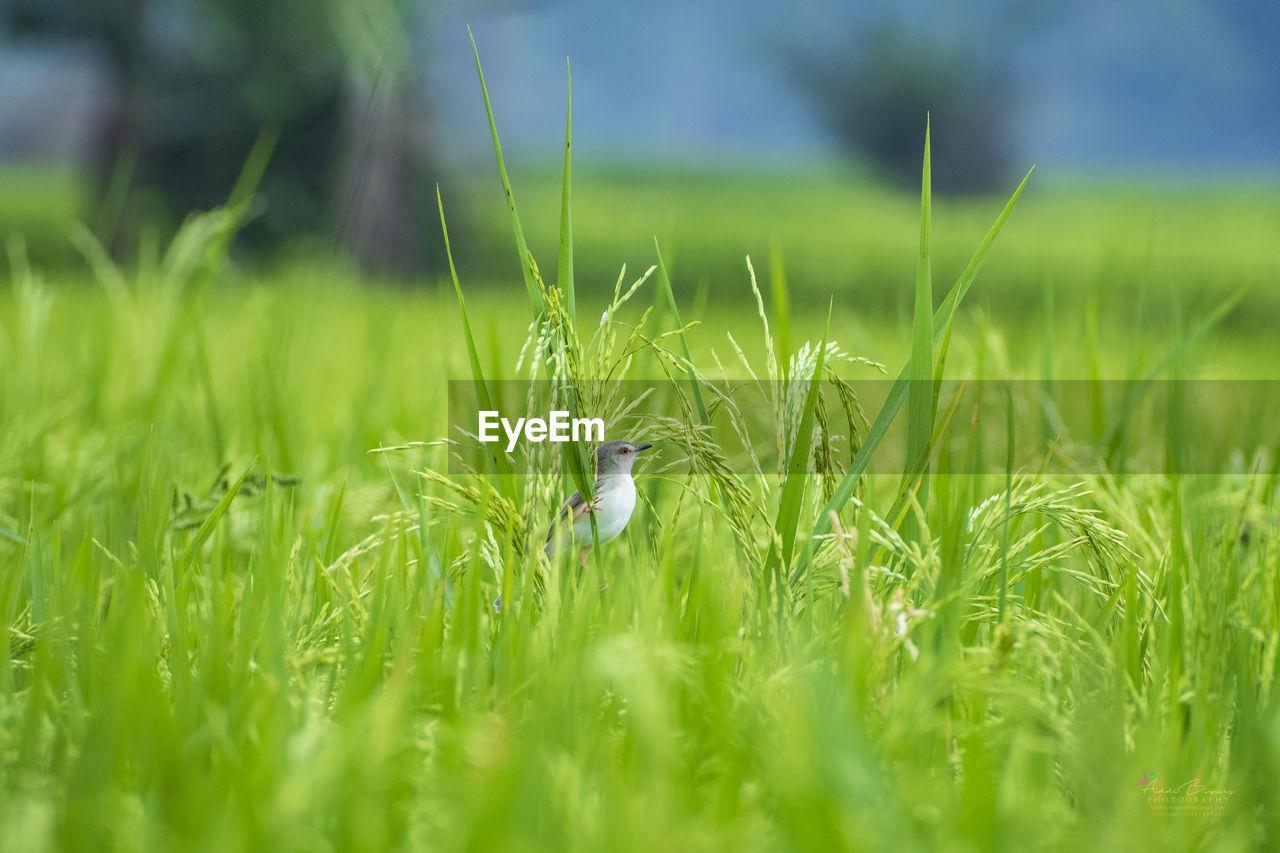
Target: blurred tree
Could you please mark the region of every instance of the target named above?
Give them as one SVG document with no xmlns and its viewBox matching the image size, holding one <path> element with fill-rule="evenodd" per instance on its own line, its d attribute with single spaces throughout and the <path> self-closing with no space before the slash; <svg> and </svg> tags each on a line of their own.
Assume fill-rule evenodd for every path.
<svg viewBox="0 0 1280 853">
<path fill-rule="evenodd" d="M 419 267 L 427 258 L 422 237 L 427 234 L 434 247 L 436 233 L 434 204 L 420 204 L 429 194 L 424 168 L 429 145 L 413 121 L 425 115 L 425 103 L 410 98 L 410 52 L 406 39 L 408 6 L 405 0 L 333 0 L 332 23 L 346 60 L 343 90 L 343 134 L 345 146 L 338 182 L 338 234 L 341 241 L 366 268 L 403 271 Z"/>
<path fill-rule="evenodd" d="M 1005 179 L 1010 157 L 1009 114 L 1011 95 L 1008 64 L 988 55 L 953 31 L 940 34 L 909 28 L 900 19 L 887 16 L 862 31 L 861 36 L 842 40 L 839 54 L 793 50 L 787 51 L 789 69 L 814 101 L 823 119 L 843 145 L 901 187 L 915 187 L 919 185 L 926 114 L 932 119 L 933 184 L 938 191 L 982 191 L 996 187 Z"/>
<path fill-rule="evenodd" d="M 115 72 L 118 101 L 102 144 L 100 170 L 103 192 L 124 167 L 136 188 L 125 211 L 135 221 L 156 216 L 146 202 L 158 193 L 168 220 L 224 201 L 258 135 L 265 129 L 278 134 L 275 154 L 259 188 L 267 207 L 244 234 L 250 242 L 274 248 L 295 237 L 336 230 L 346 249 L 366 266 L 386 270 L 407 270 L 423 260 L 415 238 L 416 199 L 425 146 L 413 136 L 406 74 L 402 73 L 404 10 L 396 0 L 141 0 L 10 0 L 4 9 L 9 30 L 19 34 L 96 40 L 105 46 Z M 371 48 L 355 30 L 368 30 L 372 20 L 384 42 Z M 114 215 L 99 224 L 108 242 L 116 231 Z"/>
</svg>

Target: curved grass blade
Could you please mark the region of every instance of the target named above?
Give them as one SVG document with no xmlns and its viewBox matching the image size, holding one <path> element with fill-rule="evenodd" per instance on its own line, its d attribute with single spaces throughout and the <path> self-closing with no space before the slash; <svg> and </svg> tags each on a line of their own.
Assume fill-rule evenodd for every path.
<svg viewBox="0 0 1280 853">
<path fill-rule="evenodd" d="M 1010 533 L 1011 507 L 1015 453 L 1014 403 L 1011 386 L 1006 383 L 1006 440 L 1007 444 L 1005 493 L 1001 548 L 1000 571 L 1000 585 L 998 603 L 998 623 L 1003 623 L 1006 611 L 1008 579 L 1008 559 L 1010 543 Z"/>
<path fill-rule="evenodd" d="M 1130 415 L 1159 375 L 1175 366 L 1187 350 L 1206 335 L 1215 326 L 1228 316 L 1241 301 L 1250 289 L 1252 285 L 1245 285 L 1222 301 L 1211 311 L 1185 336 L 1180 336 L 1168 353 L 1141 380 L 1125 383 L 1127 392 L 1116 417 L 1103 436 L 1103 442 L 1108 448 L 1108 466 L 1114 462 L 1120 449 L 1120 444 L 1128 425 Z"/>
<path fill-rule="evenodd" d="M 219 522 L 226 513 L 234 499 L 239 495 L 241 487 L 244 483 L 252 468 L 246 468 L 234 482 L 230 483 L 225 493 L 202 523 L 191 540 L 183 551 L 178 561 L 179 565 L 188 566 L 199 554 L 201 549 L 210 537 Z"/>
<path fill-rule="evenodd" d="M 776 357 L 784 380 L 789 379 L 789 363 L 791 355 L 789 314 L 790 310 L 789 289 L 781 251 L 776 243 L 771 246 L 770 257 L 770 281 L 776 331 Z"/>
<path fill-rule="evenodd" d="M 480 409 L 491 411 L 496 409 L 489 391 L 477 350 L 464 298 L 452 254 L 440 189 L 438 184 L 436 188 L 438 206 L 447 261 L 461 313 L 464 337 L 473 380 Z M 515 498 L 516 490 L 512 473 L 505 453 L 493 452 L 492 457 L 498 471 L 499 490 L 504 497 Z"/>
<path fill-rule="evenodd" d="M 906 400 L 909 362 L 899 375 L 849 468 L 837 486 L 831 498 L 819 513 L 811 535 L 815 537 L 823 536 L 831 532 L 830 512 L 840 512 L 851 498 L 862 475 L 868 466 L 872 455 L 882 440 L 894 418 Z M 1012 212 L 1034 169 L 1026 174 L 939 308 L 934 314 L 933 341 L 939 342 L 953 321 L 956 310 L 971 286 L 997 236 L 1003 228 Z M 806 554 L 793 570 L 792 577 L 793 582 L 807 569 L 811 549 L 806 549 Z"/>
<path fill-rule="evenodd" d="M 571 196 L 572 85 L 571 68 L 566 61 L 567 89 L 565 144 L 563 171 L 557 285 L 564 295 L 569 325 L 563 337 L 565 347 L 578 347 L 576 323 L 576 298 L 573 265 L 573 250 Z M 585 442 L 574 441 L 563 445 L 564 458 L 580 495 L 588 502 L 594 500 L 595 472 L 591 463 L 593 456 Z M 575 385 L 569 384 L 569 418 L 578 418 L 580 413 L 580 391 Z M 593 543 L 597 542 L 597 528 L 595 514 L 589 514 Z"/>
<path fill-rule="evenodd" d="M 892 529 L 898 530 L 907 517 L 910 500 L 914 495 L 919 502 L 920 485 L 924 480 L 934 451 L 941 443 L 944 434 L 962 398 L 966 384 L 961 382 L 948 406 L 937 420 L 927 445 L 919 451 L 905 477 L 905 487 L 901 489 L 888 516 Z M 882 551 L 877 553 L 877 560 L 881 559 Z"/>
<path fill-rule="evenodd" d="M 526 289 L 534 315 L 539 317 L 543 312 L 544 308 L 529 250 L 519 219 L 508 174 L 505 163 L 479 56 L 473 34 L 468 26 L 468 32 L 474 55 L 499 172 L 511 220 Z"/>
<path fill-rule="evenodd" d="M 931 255 L 931 163 L 929 126 L 927 122 L 924 146 L 921 187 L 920 237 L 915 292 L 914 322 L 911 359 L 909 363 L 907 459 L 914 461 L 924 455 L 930 442 L 934 413 L 932 308 Z M 904 471 L 903 486 L 913 479 L 917 481 L 917 497 L 923 507 L 928 505 L 928 458 L 926 454 L 923 472 L 917 477 L 909 469 Z"/>
<path fill-rule="evenodd" d="M 573 263 L 573 250 L 571 204 L 571 135 L 572 113 L 572 82 L 571 69 L 566 61 L 567 81 L 567 96 L 565 146 L 563 170 L 559 252 L 557 272 L 557 283 L 564 294 L 571 325 L 576 334 L 576 302 Z"/>
<path fill-rule="evenodd" d="M 705 426 L 709 421 L 708 416 L 698 380 L 693 367 L 693 360 L 676 303 L 672 287 L 656 235 L 654 240 L 658 261 L 659 288 L 666 294 L 668 303 L 676 327 L 679 331 L 679 337 L 684 357 L 687 365 L 686 372 L 693 391 L 696 404 L 701 421 Z"/>
</svg>

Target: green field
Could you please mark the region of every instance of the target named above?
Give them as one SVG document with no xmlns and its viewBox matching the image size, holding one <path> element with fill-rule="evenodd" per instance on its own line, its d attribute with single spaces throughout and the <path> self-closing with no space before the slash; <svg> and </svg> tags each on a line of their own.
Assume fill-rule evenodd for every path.
<svg viewBox="0 0 1280 853">
<path fill-rule="evenodd" d="M 621 262 L 638 272 L 652 263 L 654 234 L 662 241 L 678 276 L 692 292 L 705 285 L 713 297 L 740 303 L 746 294 L 744 256 L 750 254 L 765 279 L 772 250 L 783 255 L 795 297 L 824 310 L 828 296 L 836 293 L 844 309 L 867 316 L 911 307 L 919 217 L 918 201 L 833 169 L 775 174 L 634 172 L 594 169 L 574 176 L 575 248 L 579 287 L 611 288 Z M 1041 310 L 1044 290 L 1053 286 L 1060 307 L 1076 317 L 1089 292 L 1104 295 L 1104 314 L 1127 324 L 1140 291 L 1149 292 L 1147 311 L 1165 312 L 1172 297 L 1191 303 L 1224 297 L 1244 284 L 1254 284 L 1251 300 L 1270 311 L 1280 310 L 1280 196 L 1271 184 L 1074 183 L 1037 172 L 972 298 L 989 311 L 1013 319 Z M 472 225 L 474 245 L 457 247 L 472 275 L 511 271 L 510 229 L 496 178 L 442 181 L 445 204 L 458 203 Z M 934 200 L 933 268 L 939 281 L 954 281 L 989 226 L 1004 199 L 951 197 Z M 559 222 L 560 175 L 533 168 L 516 183 L 528 244 L 542 263 L 554 271 Z M 1248 322 L 1251 312 L 1242 312 L 1235 322 Z"/>
<path fill-rule="evenodd" d="M 548 284 L 527 290 L 504 212 L 462 187 L 473 246 L 457 245 L 467 316 L 449 280 L 415 288 L 374 283 L 319 260 L 261 272 L 229 264 L 225 244 L 236 223 L 226 212 L 191 220 L 164 255 L 123 271 L 89 249 L 93 270 L 45 282 L 11 240 L 12 275 L 0 294 L 0 609 L 10 648 L 0 667 L 0 850 L 154 850 L 982 850 L 1269 849 L 1280 840 L 1280 697 L 1273 696 L 1280 622 L 1276 429 L 1258 415 L 1237 472 L 1183 474 L 1193 443 L 1181 410 L 1152 414 L 1103 398 L 1092 413 L 1098 430 L 1123 432 L 1132 448 L 1167 447 L 1145 471 L 959 473 L 970 454 L 995 455 L 1014 427 L 999 423 L 958 445 L 934 440 L 940 424 L 969 417 L 930 397 L 933 378 L 1277 377 L 1275 194 L 1240 190 L 1172 199 L 1028 190 L 954 316 L 945 297 L 1004 202 L 985 198 L 934 205 L 930 269 L 920 261 L 920 203 L 821 178 L 692 181 L 593 177 L 574 192 L 577 318 L 566 310 L 557 253 L 559 183 L 534 177 L 520 211 Z M 591 553 L 589 573 L 539 561 L 542 531 L 573 483 L 577 446 L 529 446 L 535 476 L 449 472 L 445 382 L 543 377 L 565 375 L 589 406 L 607 412 L 612 379 L 644 377 L 687 407 L 684 422 L 635 424 L 629 436 L 656 442 L 658 457 L 637 476 L 643 497 L 624 537 Z M 911 380 L 900 402 L 907 458 L 898 474 L 857 475 L 854 450 L 874 451 L 875 407 L 852 439 L 835 396 L 810 395 L 809 376 L 866 377 L 873 368 L 816 354 L 824 337 Z M 721 376 L 758 377 L 778 412 L 778 447 L 758 464 L 721 458 L 716 432 L 734 421 L 715 393 Z M 655 261 L 654 232 L 671 254 L 674 304 L 659 273 L 609 308 L 618 266 L 631 265 L 625 287 Z M 663 466 L 691 458 L 698 475 L 676 476 Z M 760 312 L 744 258 L 759 272 Z"/>
</svg>

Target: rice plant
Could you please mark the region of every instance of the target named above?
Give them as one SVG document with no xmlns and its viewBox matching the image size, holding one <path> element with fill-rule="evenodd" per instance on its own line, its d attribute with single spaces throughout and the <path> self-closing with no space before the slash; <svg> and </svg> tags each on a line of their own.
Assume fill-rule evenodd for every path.
<svg viewBox="0 0 1280 853">
<path fill-rule="evenodd" d="M 941 303 L 934 304 L 929 160 L 925 159 L 909 356 L 875 408 L 852 377 L 887 369 L 840 325 L 828 304 L 806 312 L 792 300 L 781 255 L 770 258 L 768 299 L 746 259 L 738 285 L 749 309 L 729 316 L 695 316 L 688 285 L 660 252 L 607 293 L 575 283 L 570 128 L 566 128 L 556 276 L 545 275 L 528 249 L 491 109 L 492 140 L 515 249 L 503 303 L 529 304 L 529 315 L 482 321 L 493 309 L 456 266 L 440 291 L 409 293 L 286 271 L 263 281 L 226 263 L 229 239 L 250 210 L 258 158 L 225 208 L 191 218 L 154 262 L 121 269 L 84 232 L 77 238 L 96 288 L 43 282 L 11 241 L 11 285 L 0 300 L 0 602 L 10 650 L 0 667 L 0 847 L 7 849 L 1046 849 L 1267 849 L 1276 839 L 1278 597 L 1275 440 L 1239 450 L 1253 462 L 1222 474 L 1188 473 L 1188 401 L 1155 412 L 1142 403 L 1150 378 L 1193 373 L 1197 349 L 1236 302 L 1177 326 L 1157 365 L 1087 414 L 1109 455 L 1101 464 L 1014 470 L 1014 448 L 1032 441 L 1015 418 L 954 435 L 975 413 L 942 380 L 1007 378 L 960 351 L 971 331 L 964 303 L 1027 183 L 1020 184 Z M 464 380 L 480 405 L 497 407 L 511 388 L 551 387 L 566 408 L 606 419 L 610 435 L 653 442 L 662 453 L 637 476 L 642 496 L 625 535 L 592 551 L 586 569 L 542 555 L 546 527 L 566 493 L 592 485 L 591 450 L 583 441 L 477 456 L 447 416 L 444 376 Z M 1154 435 L 1170 449 L 1158 470 L 1125 467 Z M 667 417 L 642 419 L 637 385 L 662 398 Z M 1051 386 L 1039 399 L 1035 431 L 1054 429 Z M 1117 358 L 1094 338 L 1092 358 L 1110 368 Z M 884 443 L 905 416 L 905 446 Z M 872 466 L 893 451 L 897 468 Z"/>
</svg>

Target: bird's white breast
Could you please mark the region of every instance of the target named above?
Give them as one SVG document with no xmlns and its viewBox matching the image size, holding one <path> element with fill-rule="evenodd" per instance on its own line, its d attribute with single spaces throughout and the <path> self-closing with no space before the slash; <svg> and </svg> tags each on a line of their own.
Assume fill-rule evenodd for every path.
<svg viewBox="0 0 1280 853">
<path fill-rule="evenodd" d="M 599 542 L 606 543 L 617 537 L 625 528 L 634 509 L 636 500 L 636 492 L 633 479 L 630 475 L 616 474 L 605 478 L 596 496 L 598 509 L 594 512 Z M 589 515 L 585 515 L 574 523 L 574 538 L 580 543 L 590 544 L 592 540 L 591 521 Z"/>
</svg>

